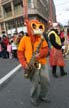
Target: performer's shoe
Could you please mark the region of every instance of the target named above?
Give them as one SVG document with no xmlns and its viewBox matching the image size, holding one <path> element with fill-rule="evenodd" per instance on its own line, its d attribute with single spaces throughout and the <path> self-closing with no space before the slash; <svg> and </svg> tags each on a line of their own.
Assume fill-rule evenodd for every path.
<svg viewBox="0 0 69 108">
<path fill-rule="evenodd" d="M 57 78 L 59 77 L 55 74 L 52 75 L 56 78 Z"/>
<path fill-rule="evenodd" d="M 41 101 L 37 100 L 31 99 L 31 103 L 35 106 L 39 106 L 40 102 Z"/>
<path fill-rule="evenodd" d="M 63 72 L 62 71 L 61 76 L 63 76 L 67 75 L 67 72 Z"/>
<path fill-rule="evenodd" d="M 46 98 L 39 97 L 40 101 L 42 101 L 47 103 L 51 103 L 51 100 L 50 100 Z"/>
</svg>

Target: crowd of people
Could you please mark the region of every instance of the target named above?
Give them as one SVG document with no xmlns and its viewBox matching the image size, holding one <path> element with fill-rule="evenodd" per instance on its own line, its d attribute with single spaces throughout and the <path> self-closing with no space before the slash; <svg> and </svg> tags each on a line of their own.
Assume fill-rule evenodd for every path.
<svg viewBox="0 0 69 108">
<path fill-rule="evenodd" d="M 0 57 L 3 58 L 11 58 L 9 59 L 13 58 L 17 58 L 17 48 L 20 41 L 24 34 L 23 35 L 23 31 L 22 31 L 18 34 L 14 34 L 14 36 L 10 37 L 9 37 L 6 35 L 4 33 L 2 37 L 0 37 Z"/>
<path fill-rule="evenodd" d="M 5 58 L 17 58 L 17 48 L 19 43 L 21 39 L 24 35 L 24 32 L 23 31 L 19 32 L 21 33 L 15 34 L 11 37 L 9 38 L 7 35 L 3 34 L 1 38 L 0 36 L 0 57 Z M 62 48 L 62 52 L 64 58 L 65 57 L 69 54 L 69 32 L 68 30 L 67 35 L 65 38 L 64 30 L 61 30 L 60 35 L 61 42 L 62 46 L 61 50 Z M 47 41 L 49 49 L 50 49 L 51 43 L 49 39 L 48 34 L 51 29 L 50 27 L 46 32 L 43 33 L 44 36 L 46 41 Z"/>
</svg>

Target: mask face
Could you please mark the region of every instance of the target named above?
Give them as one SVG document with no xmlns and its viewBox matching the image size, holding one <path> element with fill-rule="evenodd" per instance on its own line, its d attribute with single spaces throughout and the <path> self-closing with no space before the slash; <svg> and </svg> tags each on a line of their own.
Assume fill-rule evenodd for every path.
<svg viewBox="0 0 69 108">
<path fill-rule="evenodd" d="M 36 35 L 40 35 L 45 31 L 45 27 L 44 24 L 43 24 L 39 21 L 37 19 L 34 19 L 26 21 L 27 29 L 28 35 L 31 36 Z"/>
<path fill-rule="evenodd" d="M 60 29 L 58 25 L 57 28 L 58 34 L 60 34 Z"/>
<path fill-rule="evenodd" d="M 43 33 L 40 29 L 36 30 L 34 28 L 33 33 L 35 35 L 41 35 Z"/>
<path fill-rule="evenodd" d="M 33 35 L 41 35 L 44 31 L 44 25 L 40 23 L 38 23 L 38 24 L 34 22 L 31 24 Z"/>
</svg>

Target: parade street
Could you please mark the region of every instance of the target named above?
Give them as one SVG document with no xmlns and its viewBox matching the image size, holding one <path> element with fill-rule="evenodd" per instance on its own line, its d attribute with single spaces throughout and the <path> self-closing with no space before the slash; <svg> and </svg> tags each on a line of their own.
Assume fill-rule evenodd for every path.
<svg viewBox="0 0 69 108">
<path fill-rule="evenodd" d="M 50 86 L 47 98 L 51 100 L 51 102 L 49 103 L 40 103 L 40 105 L 38 106 L 33 106 L 30 101 L 30 96 L 31 82 L 29 80 L 25 79 L 23 74 L 23 70 L 20 66 L 18 69 L 14 74 L 10 75 L 10 77 L 6 79 L 5 77 L 10 71 L 11 73 L 11 70 L 15 69 L 15 67 L 19 66 L 19 63 L 17 59 L 2 59 L 1 57 L 0 62 L 0 108 L 37 108 L 35 107 L 42 108 L 69 108 L 69 60 L 67 59 L 65 59 L 66 67 L 65 65 L 65 70 L 67 73 L 67 75 L 62 77 L 60 75 L 59 68 L 57 69 L 57 73 L 59 76 L 58 78 L 54 78 L 51 73 L 51 69 L 49 65 L 47 66 L 49 66 L 50 80 Z"/>
</svg>

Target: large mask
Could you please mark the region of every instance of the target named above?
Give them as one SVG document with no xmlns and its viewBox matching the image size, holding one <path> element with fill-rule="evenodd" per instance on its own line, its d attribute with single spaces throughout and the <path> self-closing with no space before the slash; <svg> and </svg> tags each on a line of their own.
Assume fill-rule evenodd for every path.
<svg viewBox="0 0 69 108">
<path fill-rule="evenodd" d="M 41 35 L 44 31 L 45 29 L 44 24 L 43 24 L 37 20 L 35 19 L 31 20 L 30 20 L 26 22 L 27 26 L 27 30 L 29 35 Z"/>
</svg>

